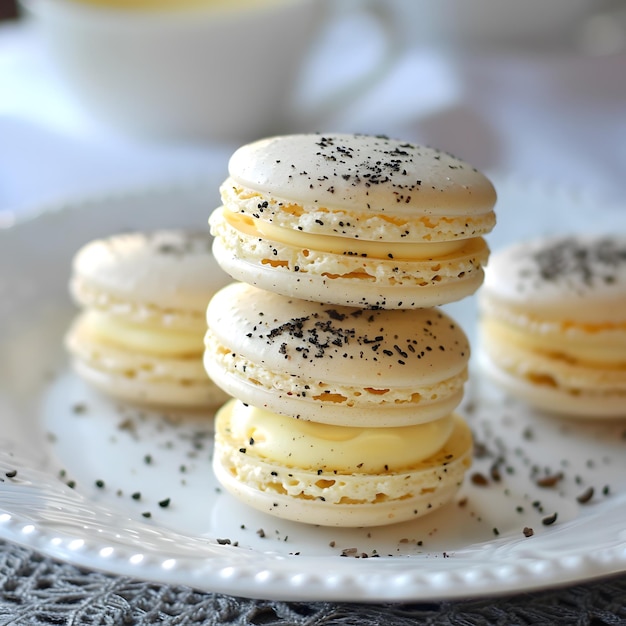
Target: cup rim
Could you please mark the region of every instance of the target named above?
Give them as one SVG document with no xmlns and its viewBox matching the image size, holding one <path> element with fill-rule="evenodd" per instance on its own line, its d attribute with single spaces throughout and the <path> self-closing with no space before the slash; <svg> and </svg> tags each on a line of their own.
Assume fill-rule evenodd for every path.
<svg viewBox="0 0 626 626">
<path fill-rule="evenodd" d="M 171 7 L 152 8 L 148 9 L 136 8 L 127 8 L 97 3 L 90 3 L 73 0 L 18 0 L 19 4 L 30 14 L 39 17 L 56 17 L 79 21 L 89 21 L 96 20 L 102 23 L 121 21 L 131 24 L 139 22 L 154 23 L 171 23 L 175 21 L 183 21 L 192 18 L 196 20 L 200 18 L 209 16 L 213 19 L 228 19 L 232 17 L 243 17 L 242 12 L 227 1 L 214 5 L 208 3 L 204 6 L 200 5 L 181 7 L 173 2 Z M 245 12 L 246 17 L 278 9 L 319 1 L 320 0 L 269 0 L 262 3 L 250 3 Z"/>
</svg>

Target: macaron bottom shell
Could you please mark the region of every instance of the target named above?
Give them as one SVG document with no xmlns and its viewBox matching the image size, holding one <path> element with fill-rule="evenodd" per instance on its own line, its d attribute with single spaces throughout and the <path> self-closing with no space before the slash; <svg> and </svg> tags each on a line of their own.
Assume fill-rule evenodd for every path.
<svg viewBox="0 0 626 626">
<path fill-rule="evenodd" d="M 456 301 L 473 294 L 482 284 L 484 277 L 483 265 L 487 262 L 489 251 L 483 238 L 468 239 L 466 245 L 457 252 L 440 258 L 410 260 L 389 258 L 379 259 L 309 250 L 246 235 L 227 225 L 216 212 L 211 217 L 212 230 L 216 235 L 213 246 L 213 254 L 222 269 L 237 280 L 283 295 L 332 304 L 366 308 L 403 309 L 430 307 Z"/>
<path fill-rule="evenodd" d="M 425 390 L 417 386 L 411 390 L 419 399 L 401 401 L 388 399 L 388 395 L 365 390 L 366 385 L 350 387 L 340 385 L 328 386 L 334 393 L 325 393 L 323 388 L 317 396 L 309 391 L 319 386 L 314 380 L 305 377 L 306 368 L 302 368 L 302 377 L 297 388 L 294 377 L 265 370 L 254 364 L 246 364 L 236 370 L 232 367 L 236 360 L 229 352 L 225 358 L 208 332 L 207 349 L 204 356 L 204 365 L 208 376 L 230 395 L 244 402 L 299 419 L 322 423 L 348 426 L 391 427 L 430 422 L 449 414 L 460 404 L 463 396 L 463 385 L 468 377 L 465 370 L 451 379 L 429 389 L 432 399 L 417 393 Z M 298 390 L 307 389 L 306 393 Z"/>
<path fill-rule="evenodd" d="M 516 365 L 496 358 L 483 346 L 476 356 L 480 367 L 487 377 L 507 393 L 521 401 L 539 410 L 564 417 L 579 418 L 626 418 L 626 388 L 611 388 L 589 385 L 588 381 L 582 385 L 567 381 L 567 371 L 571 366 L 563 367 L 557 360 L 545 358 L 539 365 L 534 358 L 523 359 Z M 576 376 L 579 384 L 585 377 L 578 371 Z"/>
<path fill-rule="evenodd" d="M 229 398 L 206 374 L 202 365 L 201 355 L 171 356 L 142 353 L 101 340 L 90 331 L 84 314 L 77 316 L 65 336 L 65 344 L 71 358 L 72 366 L 77 375 L 101 392 L 124 401 L 146 405 L 189 409 L 217 407 Z"/>
<path fill-rule="evenodd" d="M 139 382 L 131 376 L 121 373 L 109 372 L 92 367 L 85 362 L 73 361 L 73 368 L 76 374 L 99 391 L 117 399 L 143 405 L 168 409 L 187 409 L 198 410 L 220 406 L 228 397 L 216 386 L 185 381 L 155 379 L 150 381 L 146 380 Z"/>
</svg>

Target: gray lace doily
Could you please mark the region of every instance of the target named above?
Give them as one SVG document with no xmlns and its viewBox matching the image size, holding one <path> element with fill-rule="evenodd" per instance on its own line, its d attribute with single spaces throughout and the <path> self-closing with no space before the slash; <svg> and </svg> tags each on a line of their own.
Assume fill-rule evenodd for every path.
<svg viewBox="0 0 626 626">
<path fill-rule="evenodd" d="M 0 626 L 98 625 L 190 625 L 313 626 L 407 626 L 411 624 L 476 626 L 488 624 L 540 626 L 549 624 L 602 626 L 626 624 L 626 575 L 567 588 L 521 595 L 510 598 L 472 600 L 426 604 L 359 604 L 318 602 L 304 603 L 249 600 L 224 595 L 198 592 L 186 587 L 161 585 L 85 570 L 46 558 L 28 549 L 0 542 Z"/>
</svg>

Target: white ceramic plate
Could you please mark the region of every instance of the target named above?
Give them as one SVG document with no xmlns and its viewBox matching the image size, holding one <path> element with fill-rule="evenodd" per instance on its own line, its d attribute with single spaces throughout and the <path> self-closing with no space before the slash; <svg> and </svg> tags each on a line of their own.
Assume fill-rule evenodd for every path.
<svg viewBox="0 0 626 626">
<path fill-rule="evenodd" d="M 287 523 L 250 510 L 219 490 L 210 470 L 211 416 L 165 416 L 118 405 L 94 394 L 69 372 L 62 346 L 63 334 L 75 312 L 66 293 L 71 257 L 77 248 L 94 237 L 128 229 L 194 225 L 202 229 L 215 202 L 215 186 L 202 186 L 97 199 L 43 213 L 0 234 L 0 538 L 24 544 L 59 559 L 108 572 L 242 596 L 298 600 L 432 600 L 517 592 L 586 580 L 626 570 L 626 422 L 565 421 L 535 414 L 486 387 L 474 371 L 463 409 L 475 433 L 478 453 L 469 476 L 457 499 L 429 517 L 385 528 L 338 530 Z M 567 230 L 610 229 L 626 223 L 624 212 L 598 209 L 592 201 L 500 180 L 499 226 L 491 241 L 493 248 L 521 236 Z M 449 308 L 472 336 L 472 298 Z M 541 478 L 558 476 L 551 486 L 540 486 Z M 591 488 L 594 494 L 585 504 L 577 500 Z"/>
</svg>

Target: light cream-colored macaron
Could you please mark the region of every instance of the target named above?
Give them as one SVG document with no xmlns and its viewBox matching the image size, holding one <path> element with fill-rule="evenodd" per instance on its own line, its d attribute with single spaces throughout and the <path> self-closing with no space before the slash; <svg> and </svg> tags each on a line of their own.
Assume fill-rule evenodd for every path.
<svg viewBox="0 0 626 626">
<path fill-rule="evenodd" d="M 143 403 L 173 407 L 203 407 L 221 404 L 228 398 L 207 376 L 202 364 L 203 338 L 206 331 L 205 315 L 207 303 L 216 291 L 231 280 L 215 262 L 211 252 L 212 239 L 208 233 L 163 230 L 149 233 L 126 233 L 92 241 L 79 250 L 74 257 L 70 291 L 77 304 L 83 309 L 66 335 L 66 345 L 71 355 L 74 368 L 86 381 L 114 397 Z"/>
<path fill-rule="evenodd" d="M 230 157 L 229 176 L 221 186 L 222 204 L 210 217 L 211 230 L 215 237 L 214 253 L 221 266 L 235 278 L 277 293 L 329 303 L 369 308 L 405 308 L 428 307 L 458 300 L 472 293 L 480 286 L 489 252 L 483 236 L 494 227 L 495 190 L 487 178 L 468 164 L 441 151 L 383 137 L 346 134 L 307 134 L 272 137 L 243 146 Z"/>
<path fill-rule="evenodd" d="M 346 426 L 404 426 L 432 421 L 450 414 L 461 401 L 470 351 L 464 331 L 439 308 L 423 309 L 373 310 L 329 305 L 287 297 L 242 283 L 233 283 L 216 293 L 207 309 L 207 330 L 204 361 L 207 372 L 228 394 L 252 405 L 299 419 Z"/>
<path fill-rule="evenodd" d="M 312 524 L 353 527 L 391 524 L 419 517 L 435 510 L 453 498 L 471 464 L 472 438 L 469 427 L 460 417 L 453 415 L 429 423 L 397 428 L 377 428 L 330 426 L 275 414 L 232 400 L 222 407 L 217 413 L 213 465 L 216 476 L 222 485 L 236 497 L 248 505 L 277 517 Z"/>
<path fill-rule="evenodd" d="M 621 235 L 592 236 L 588 235 L 536 239 L 508 247 L 493 255 L 479 299 L 480 317 L 481 364 L 494 380 L 512 394 L 543 410 L 568 416 L 595 417 L 626 417 L 626 237 Z"/>
</svg>

